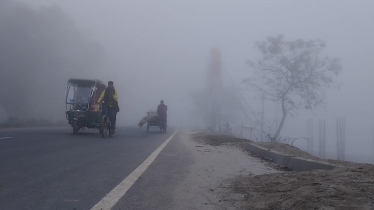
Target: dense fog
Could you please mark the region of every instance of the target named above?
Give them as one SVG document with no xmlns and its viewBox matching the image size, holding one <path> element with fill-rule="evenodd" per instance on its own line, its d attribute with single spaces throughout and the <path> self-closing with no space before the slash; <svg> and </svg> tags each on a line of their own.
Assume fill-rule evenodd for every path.
<svg viewBox="0 0 374 210">
<path fill-rule="evenodd" d="M 0 49 L 0 67 L 1 71 L 0 84 L 0 94 L 2 99 L 0 104 L 4 115 L 19 118 L 42 118 L 54 120 L 61 119 L 63 111 L 63 101 L 60 99 L 63 97 L 66 84 L 66 78 L 73 76 L 82 77 L 98 71 L 102 69 L 105 58 L 104 47 L 100 44 L 92 40 L 82 33 L 75 25 L 71 18 L 67 16 L 60 7 L 54 6 L 41 8 L 37 10 L 23 4 L 12 1 L 5 0 L 0 2 Z"/>
<path fill-rule="evenodd" d="M 111 79 L 118 91 L 121 110 L 117 117 L 118 125 L 135 126 L 148 110 L 155 109 L 162 98 L 168 106 L 168 126 L 183 126 L 207 128 L 207 123 L 209 104 L 206 100 L 211 49 L 219 48 L 221 53 L 222 87 L 221 124 L 228 123 L 235 134 L 240 133 L 241 126 L 256 127 L 252 134 L 253 139 L 260 140 L 258 124 L 264 106 L 265 130 L 274 130 L 281 117 L 279 105 L 269 100 L 261 101 L 261 95 L 242 81 L 253 76 L 253 71 L 246 61 L 261 59 L 261 54 L 255 47 L 255 43 L 282 34 L 286 40 L 293 41 L 297 39 L 309 40 L 322 39 L 327 45 L 322 55 L 341 58 L 342 71 L 334 80 L 334 86 L 326 91 L 324 106 L 310 110 L 297 110 L 287 117 L 281 137 L 307 137 L 307 119 L 313 119 L 313 152 L 318 155 L 318 120 L 326 120 L 326 144 L 328 157 L 336 158 L 336 117 L 345 117 L 346 156 L 362 162 L 374 160 L 373 92 L 374 42 L 374 30 L 371 23 L 374 18 L 374 2 L 368 0 L 350 1 L 346 0 L 308 1 L 289 0 L 285 1 L 229 1 L 217 0 L 195 1 L 114 1 L 0 0 L 0 122 L 6 122 L 9 117 L 24 119 L 47 119 L 53 121 L 64 121 L 66 81 L 70 78 L 98 79 L 106 83 Z M 307 143 L 303 139 L 295 140 L 294 145 L 306 150 Z"/>
</svg>

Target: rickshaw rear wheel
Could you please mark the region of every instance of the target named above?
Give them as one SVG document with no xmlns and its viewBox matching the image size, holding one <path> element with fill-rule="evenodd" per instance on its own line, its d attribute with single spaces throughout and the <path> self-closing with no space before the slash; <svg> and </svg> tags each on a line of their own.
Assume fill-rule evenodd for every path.
<svg viewBox="0 0 374 210">
<path fill-rule="evenodd" d="M 73 126 L 73 133 L 74 135 L 78 134 L 79 130 L 78 123 L 77 121 L 73 121 L 72 128 Z"/>
</svg>

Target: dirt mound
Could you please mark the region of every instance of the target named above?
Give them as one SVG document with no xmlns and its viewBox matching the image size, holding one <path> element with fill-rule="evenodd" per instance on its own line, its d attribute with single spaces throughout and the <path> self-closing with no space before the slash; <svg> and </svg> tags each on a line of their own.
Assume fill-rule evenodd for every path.
<svg viewBox="0 0 374 210">
<path fill-rule="evenodd" d="M 273 150 L 284 154 L 301 157 L 308 159 L 316 160 L 320 159 L 306 152 L 301 150 L 296 147 L 278 142 L 254 142 L 247 139 L 244 139 L 238 138 L 228 133 L 218 133 L 202 132 L 198 132 L 200 133 L 191 134 L 194 139 L 206 144 L 217 146 L 224 144 L 231 143 L 238 143 L 238 142 L 242 143 L 237 145 L 242 145 L 246 143 L 248 143 L 265 148 L 269 150 Z"/>
<path fill-rule="evenodd" d="M 256 145 L 265 148 L 269 149 L 267 150 L 272 150 L 285 154 L 293 156 L 301 157 L 307 159 L 318 160 L 320 159 L 312 155 L 311 154 L 299 149 L 299 148 L 286 144 L 285 144 L 278 142 L 254 142 L 251 144 Z"/>
<path fill-rule="evenodd" d="M 229 133 L 214 133 L 204 132 L 200 132 L 191 135 L 193 139 L 202 143 L 207 144 L 214 146 L 217 146 L 228 143 L 241 142 L 250 142 L 248 141 L 250 140 L 237 138 Z"/>
<path fill-rule="evenodd" d="M 330 163 L 336 166 L 333 170 L 316 170 L 301 172 L 286 171 L 281 173 L 258 175 L 241 176 L 232 182 L 231 190 L 221 199 L 231 204 L 229 206 L 239 209 L 298 209 L 374 209 L 374 165 L 332 160 L 322 160 L 310 154 L 290 145 L 280 143 L 260 142 L 247 142 L 249 140 L 239 139 L 232 136 L 203 133 L 197 133 L 192 136 L 198 140 L 213 145 L 219 145 L 227 143 L 239 145 L 250 143 L 272 150 L 286 154 Z"/>
<path fill-rule="evenodd" d="M 255 176 L 241 177 L 235 180 L 232 187 L 232 192 L 243 194 L 243 199 L 239 200 L 228 195 L 225 199 L 233 203 L 240 202 L 242 207 L 246 209 L 374 209 L 374 165 L 351 163 L 348 167 L 337 168 L 329 171 L 323 170 L 318 170 L 302 172 L 288 172 Z"/>
</svg>

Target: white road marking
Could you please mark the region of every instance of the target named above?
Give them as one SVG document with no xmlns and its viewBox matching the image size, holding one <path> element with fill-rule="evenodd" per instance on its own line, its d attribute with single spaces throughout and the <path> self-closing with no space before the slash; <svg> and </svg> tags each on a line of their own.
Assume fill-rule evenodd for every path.
<svg viewBox="0 0 374 210">
<path fill-rule="evenodd" d="M 138 179 L 146 170 L 149 166 L 163 149 L 170 141 L 174 136 L 177 132 L 179 130 L 177 130 L 161 145 L 140 165 L 128 176 L 118 185 L 93 207 L 92 206 L 91 210 L 110 210 L 126 193 L 129 189 Z"/>
<path fill-rule="evenodd" d="M 2 139 L 10 139 L 14 137 L 0 137 L 0 141 Z"/>
</svg>

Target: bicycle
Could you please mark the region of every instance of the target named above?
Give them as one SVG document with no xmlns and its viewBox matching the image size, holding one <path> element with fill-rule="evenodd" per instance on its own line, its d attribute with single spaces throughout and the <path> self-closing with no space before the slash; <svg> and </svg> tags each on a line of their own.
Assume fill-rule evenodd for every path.
<svg viewBox="0 0 374 210">
<path fill-rule="evenodd" d="M 100 128 L 100 133 L 101 133 L 103 138 L 106 138 L 109 134 L 109 137 L 112 137 L 113 133 L 112 132 L 111 125 L 111 121 L 108 115 L 108 111 L 107 109 L 102 117 L 102 122 Z"/>
</svg>

